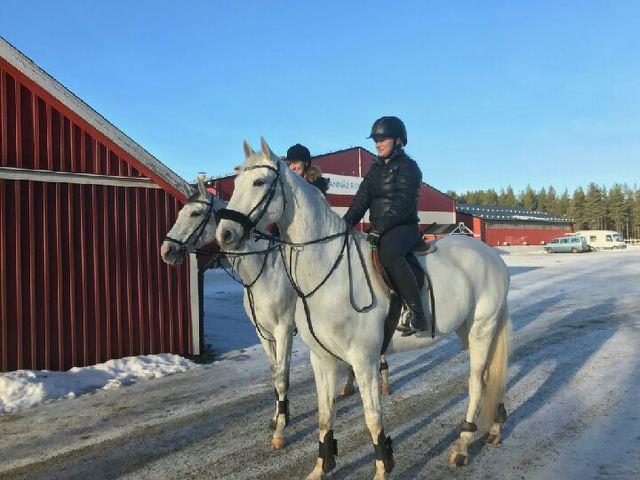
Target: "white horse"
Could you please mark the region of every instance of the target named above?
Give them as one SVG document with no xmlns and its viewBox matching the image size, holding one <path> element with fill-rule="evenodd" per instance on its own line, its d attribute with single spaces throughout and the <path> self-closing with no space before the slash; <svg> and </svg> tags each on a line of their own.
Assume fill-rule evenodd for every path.
<svg viewBox="0 0 640 480">
<path fill-rule="evenodd" d="M 365 250 L 369 248 L 363 235 L 356 232 L 347 234 L 344 220 L 331 210 L 318 191 L 288 169 L 271 151 L 263 138 L 261 152 L 256 153 L 244 142 L 245 159 L 228 207 L 236 216 L 219 221 L 216 237 L 225 249 L 239 249 L 246 243 L 247 229 L 263 229 L 267 224 L 276 223 L 285 242 L 289 242 L 287 261 L 291 279 L 302 294 L 307 296 L 306 303 L 299 299 L 295 320 L 302 338 L 309 347 L 317 388 L 319 415 L 319 453 L 309 479 L 317 479 L 335 467 L 333 430 L 339 364 L 343 360 L 352 366 L 360 387 L 366 424 L 371 435 L 376 455 L 376 479 L 386 478 L 393 465 L 391 444 L 382 427 L 379 391 L 378 360 L 383 339 L 383 327 L 389 304 L 389 291 L 375 271 L 369 255 L 359 261 L 355 247 Z M 509 277 L 505 264 L 490 246 L 468 237 L 456 236 L 439 239 L 436 252 L 418 258 L 422 267 L 428 271 L 433 286 L 437 335 L 442 336 L 456 331 L 470 354 L 469 403 L 465 419 L 449 457 L 450 468 L 468 463 L 468 447 L 476 430 L 487 431 L 489 443 L 500 443 L 500 427 L 507 417 L 501 402 L 507 371 L 510 320 L 507 304 Z M 392 349 L 419 348 L 434 343 L 429 334 L 421 333 L 411 337 L 395 337 Z M 371 289 L 367 285 L 367 274 L 371 280 Z M 424 305 L 429 307 L 425 292 Z"/>
<path fill-rule="evenodd" d="M 271 442 L 272 447 L 276 449 L 284 448 L 287 444 L 285 429 L 289 419 L 288 398 L 290 364 L 293 334 L 295 328 L 294 317 L 297 296 L 285 273 L 278 249 L 265 240 L 257 241 L 250 240 L 244 243 L 243 247 L 227 258 L 235 272 L 240 278 L 245 286 L 250 285 L 244 292 L 244 304 L 245 312 L 256 328 L 257 334 L 267 354 L 269 360 L 276 393 L 276 411 L 270 422 L 271 428 L 275 430 Z M 177 218 L 161 247 L 161 255 L 164 261 L 169 264 L 181 263 L 186 253 L 214 241 L 217 224 L 214 213 L 226 207 L 226 203 L 209 193 L 200 180 L 198 191 L 190 197 L 179 213 Z"/>
</svg>

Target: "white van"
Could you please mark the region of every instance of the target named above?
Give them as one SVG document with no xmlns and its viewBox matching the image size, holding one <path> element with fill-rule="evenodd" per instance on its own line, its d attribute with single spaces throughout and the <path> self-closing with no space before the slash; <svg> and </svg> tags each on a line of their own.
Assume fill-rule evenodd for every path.
<svg viewBox="0 0 640 480">
<path fill-rule="evenodd" d="M 583 230 L 575 233 L 582 236 L 586 239 L 589 246 L 595 250 L 606 249 L 612 249 L 614 250 L 627 248 L 622 236 L 619 232 L 604 230 Z"/>
</svg>

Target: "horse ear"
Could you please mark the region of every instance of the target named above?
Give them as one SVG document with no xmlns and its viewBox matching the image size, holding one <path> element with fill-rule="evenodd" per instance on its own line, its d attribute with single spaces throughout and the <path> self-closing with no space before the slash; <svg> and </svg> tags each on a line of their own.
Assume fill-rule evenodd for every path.
<svg viewBox="0 0 640 480">
<path fill-rule="evenodd" d="M 249 158 L 251 155 L 255 153 L 249 145 L 245 139 L 243 142 L 243 146 L 245 157 L 245 158 Z"/>
<path fill-rule="evenodd" d="M 204 183 L 204 179 L 203 176 L 198 176 L 198 187 L 199 193 L 201 197 L 206 198 L 207 196 L 207 192 L 206 187 Z"/>
<path fill-rule="evenodd" d="M 261 144 L 262 152 L 263 156 L 272 161 L 274 160 L 275 156 L 268 145 L 264 137 L 261 137 Z"/>
</svg>

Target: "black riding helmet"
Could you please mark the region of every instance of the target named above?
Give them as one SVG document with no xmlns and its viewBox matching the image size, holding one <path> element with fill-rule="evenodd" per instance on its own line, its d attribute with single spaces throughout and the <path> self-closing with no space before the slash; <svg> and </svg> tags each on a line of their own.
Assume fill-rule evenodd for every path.
<svg viewBox="0 0 640 480">
<path fill-rule="evenodd" d="M 305 165 L 305 170 L 311 163 L 311 157 L 310 152 L 308 148 L 298 143 L 292 146 L 287 150 L 287 154 L 285 160 L 288 162 L 302 161 Z"/>
<path fill-rule="evenodd" d="M 398 117 L 392 116 L 383 116 L 375 121 L 372 126 L 370 134 L 368 138 L 376 139 L 377 138 L 400 138 L 405 147 L 407 144 L 407 131 L 405 125 Z"/>
</svg>

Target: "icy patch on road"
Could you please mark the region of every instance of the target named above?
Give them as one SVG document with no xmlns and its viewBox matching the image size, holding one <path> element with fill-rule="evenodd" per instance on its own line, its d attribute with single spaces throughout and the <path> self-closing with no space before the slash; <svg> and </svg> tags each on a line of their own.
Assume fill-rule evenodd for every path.
<svg viewBox="0 0 640 480">
<path fill-rule="evenodd" d="M 26 409 L 46 401 L 64 398 L 74 398 L 79 395 L 101 389 L 111 389 L 129 385 L 137 381 L 162 377 L 199 367 L 194 363 L 178 355 L 168 354 L 161 354 L 121 358 L 86 367 L 76 367 L 64 372 L 41 370 L 21 370 L 0 374 L 0 414 Z"/>
</svg>

